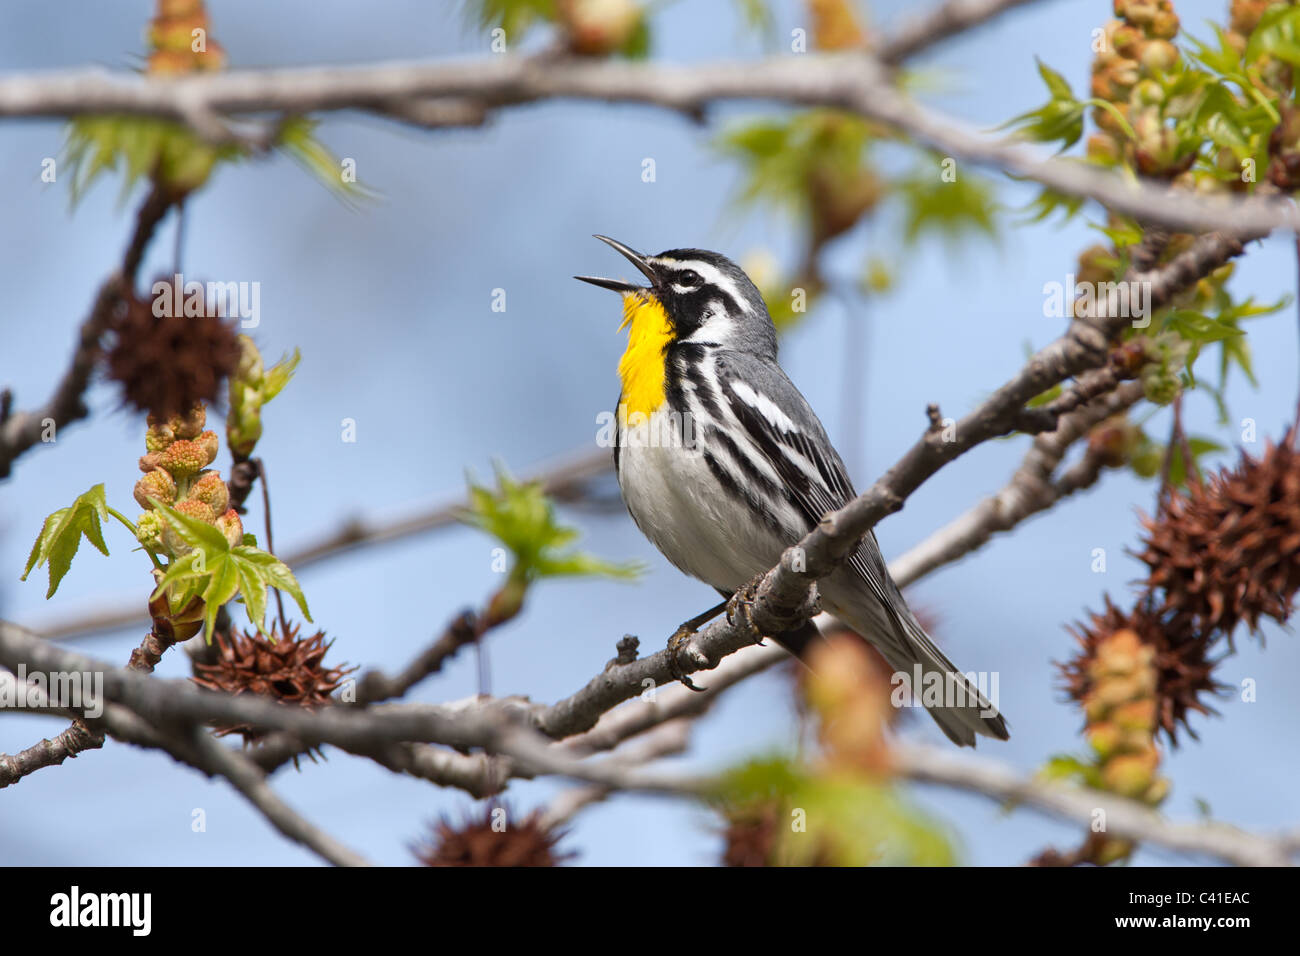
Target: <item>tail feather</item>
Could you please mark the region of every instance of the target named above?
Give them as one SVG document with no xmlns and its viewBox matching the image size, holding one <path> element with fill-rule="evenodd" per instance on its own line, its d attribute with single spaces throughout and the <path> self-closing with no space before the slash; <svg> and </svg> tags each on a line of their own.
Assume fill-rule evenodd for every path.
<svg viewBox="0 0 1300 956">
<path fill-rule="evenodd" d="M 942 688 L 946 700 L 954 700 L 954 705 L 926 706 L 927 711 L 947 737 L 960 746 L 975 746 L 976 734 L 1001 740 L 1010 739 L 1005 719 L 987 698 L 934 644 L 909 611 L 900 623 L 908 639 L 903 654 L 890 653 L 881 648 L 890 666 L 903 675 L 923 705 L 927 690 L 935 679 L 928 675 L 938 675 L 938 686 Z M 922 682 L 919 688 L 913 685 L 918 664 L 920 668 Z"/>
<path fill-rule="evenodd" d="M 841 584 L 833 578 L 824 581 L 823 596 L 826 608 L 875 647 L 894 671 L 901 676 L 947 737 L 957 745 L 974 747 L 977 735 L 1003 740 L 1009 739 L 1007 723 L 992 702 L 937 648 L 895 589 L 890 590 L 896 599 L 888 609 L 854 579 Z M 943 704 L 933 706 L 926 704 L 927 690 L 936 685 L 943 690 Z M 915 681 L 918 666 L 922 684 L 916 688 Z"/>
</svg>

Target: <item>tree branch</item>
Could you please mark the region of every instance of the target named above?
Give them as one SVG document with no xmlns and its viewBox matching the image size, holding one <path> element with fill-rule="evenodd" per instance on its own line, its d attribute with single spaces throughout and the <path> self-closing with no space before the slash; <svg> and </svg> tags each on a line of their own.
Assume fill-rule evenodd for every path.
<svg viewBox="0 0 1300 956">
<path fill-rule="evenodd" d="M 546 57 L 493 57 L 486 60 L 234 71 L 161 79 L 94 69 L 0 78 L 0 116 L 49 118 L 109 114 L 156 116 L 185 123 L 201 135 L 229 137 L 228 124 L 212 118 L 260 112 L 287 113 L 357 109 L 389 115 L 396 105 L 434 100 L 473 103 L 488 111 L 556 98 L 643 103 L 698 117 L 707 106 L 723 100 L 766 101 L 844 109 L 893 128 L 942 154 L 1032 180 L 1066 195 L 1089 198 L 1143 222 L 1189 232 L 1216 231 L 1254 238 L 1281 227 L 1294 232 L 1300 225 L 1300 209 L 1260 193 L 1250 197 L 1200 197 L 1151 181 L 1133 182 L 1118 174 L 1071 159 L 1044 158 L 1035 150 L 981 134 L 955 118 L 920 105 L 894 87 L 888 67 L 874 58 L 857 53 L 790 56 L 690 66 Z"/>
<path fill-rule="evenodd" d="M 993 761 L 972 759 L 959 753 L 918 746 L 893 748 L 894 770 L 911 780 L 975 792 L 1002 803 L 1010 802 L 1092 827 L 1097 809 L 1103 811 L 1107 834 L 1159 846 L 1181 853 L 1204 855 L 1242 866 L 1288 866 L 1296 848 L 1284 839 L 1257 835 L 1220 822 L 1173 823 L 1143 804 L 1098 791 L 1029 779 Z"/>
<path fill-rule="evenodd" d="M 971 30 L 1007 12 L 1030 3 L 1035 0 L 947 0 L 934 8 L 912 16 L 878 49 L 877 55 L 885 64 L 896 65 L 940 42 Z"/>
<path fill-rule="evenodd" d="M 905 579 L 917 579 L 982 547 L 997 533 L 1011 530 L 1027 518 L 1050 508 L 1060 500 L 1093 485 L 1099 477 L 1104 464 L 1100 456 L 1089 451 L 1078 463 L 1057 479 L 1052 477 L 1069 448 L 1084 437 L 1093 426 L 1137 403 L 1144 396 L 1141 382 L 1126 382 L 1114 392 L 1061 418 L 1056 430 L 1038 435 L 1016 471 L 1004 487 L 925 539 L 890 564 Z"/>
<path fill-rule="evenodd" d="M 131 292 L 144 252 L 174 199 L 156 186 L 148 195 L 136 213 L 133 230 L 119 270 L 108 277 L 99 288 L 89 315 L 80 326 L 72 360 L 49 401 L 41 408 L 28 412 L 12 413 L 13 396 L 9 388 L 0 393 L 0 479 L 9 477 L 14 459 L 37 444 L 55 439 L 59 428 L 88 416 L 89 412 L 83 398 L 100 357 L 100 340 L 108 328 L 126 293 Z M 48 429 L 51 437 L 45 438 Z"/>
</svg>

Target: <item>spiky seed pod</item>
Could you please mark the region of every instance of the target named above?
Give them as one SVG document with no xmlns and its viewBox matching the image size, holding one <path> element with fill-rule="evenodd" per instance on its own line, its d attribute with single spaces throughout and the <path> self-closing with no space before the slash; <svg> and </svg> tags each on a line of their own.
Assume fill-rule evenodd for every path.
<svg viewBox="0 0 1300 956">
<path fill-rule="evenodd" d="M 218 317 L 181 317 L 155 316 L 150 303 L 133 296 L 126 296 L 126 307 L 110 328 L 117 339 L 107 353 L 108 376 L 122 386 L 124 403 L 153 414 L 158 422 L 168 422 L 203 401 L 216 401 L 220 394 L 222 381 L 235 370 L 240 355 L 234 324 Z"/>
<path fill-rule="evenodd" d="M 1107 597 L 1105 610 L 1071 629 L 1080 647 L 1074 658 L 1060 666 L 1068 696 L 1083 704 L 1090 728 L 1112 714 L 1110 710 L 1136 700 L 1150 700 L 1156 726 L 1175 744 L 1180 723 L 1187 730 L 1189 713 L 1215 714 L 1203 698 L 1219 694 L 1222 688 L 1212 677 L 1215 661 L 1209 660 L 1207 640 L 1194 632 L 1169 629 L 1157 615 L 1140 607 L 1124 614 Z M 1122 667 L 1128 667 L 1130 682 L 1145 681 L 1141 686 L 1126 686 L 1112 671 Z M 1100 751 L 1106 749 L 1108 730 L 1099 730 L 1095 742 Z M 1115 640 L 1115 635 L 1126 631 L 1131 637 Z M 1132 663 L 1125 663 L 1124 652 L 1134 655 Z M 1135 638 L 1139 650 L 1132 649 Z M 1125 711 L 1125 720 L 1133 716 Z"/>
<path fill-rule="evenodd" d="M 508 808 L 488 806 L 481 813 L 470 813 L 458 824 L 444 816 L 433 825 L 430 834 L 423 842 L 411 848 L 422 865 L 437 867 L 466 866 L 522 867 L 548 867 L 560 865 L 577 854 L 558 851 L 557 847 L 567 832 L 543 826 L 538 812 L 534 812 L 517 823 Z"/>
<path fill-rule="evenodd" d="M 200 686 L 232 694 L 252 693 L 287 704 L 314 709 L 330 702 L 330 696 L 357 667 L 326 667 L 322 661 L 332 643 L 326 641 L 323 631 L 299 640 L 297 626 L 293 626 L 286 636 L 278 636 L 274 627 L 270 636 L 250 632 L 216 633 L 218 653 L 214 663 L 195 662 L 193 681 Z M 260 738 L 264 733 L 247 725 L 217 727 L 218 736 L 239 733 L 247 744 Z"/>
<path fill-rule="evenodd" d="M 1300 582 L 1300 454 L 1295 447 L 1296 432 L 1293 426 L 1279 444 L 1269 443 L 1259 459 L 1243 453 L 1237 468 L 1220 471 L 1203 484 L 1195 483 L 1187 491 L 1170 494 L 1155 517 L 1142 519 L 1146 533 L 1139 558 L 1149 567 L 1148 591 L 1164 593 L 1157 613 L 1168 618 L 1168 627 L 1175 633 L 1196 632 L 1210 639 L 1221 634 L 1231 642 L 1232 632 L 1243 619 L 1256 632 L 1262 617 L 1285 623 L 1290 614 Z"/>
<path fill-rule="evenodd" d="M 150 498 L 161 500 L 165 504 L 171 505 L 175 502 L 177 494 L 177 488 L 171 473 L 161 468 L 157 468 L 150 471 L 139 480 L 134 487 L 134 498 L 142 508 L 149 510 L 153 508 Z"/>
</svg>

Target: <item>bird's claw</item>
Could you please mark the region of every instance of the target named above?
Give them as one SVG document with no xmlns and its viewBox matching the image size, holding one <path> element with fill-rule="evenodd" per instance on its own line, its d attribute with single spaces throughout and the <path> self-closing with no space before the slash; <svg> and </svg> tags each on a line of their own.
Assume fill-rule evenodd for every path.
<svg viewBox="0 0 1300 956">
<path fill-rule="evenodd" d="M 668 660 L 668 668 L 671 676 L 692 691 L 702 692 L 708 689 L 696 685 L 686 673 L 681 669 L 678 659 L 678 655 L 693 635 L 697 633 L 694 627 L 687 623 L 680 626 L 670 638 L 667 644 Z"/>
<path fill-rule="evenodd" d="M 738 619 L 743 619 L 745 626 L 756 635 L 754 643 L 760 646 L 764 646 L 763 636 L 756 626 L 753 617 L 753 606 L 756 599 L 758 587 L 764 578 L 766 573 L 761 573 L 732 594 L 726 605 L 726 619 L 729 625 L 735 627 Z"/>
</svg>

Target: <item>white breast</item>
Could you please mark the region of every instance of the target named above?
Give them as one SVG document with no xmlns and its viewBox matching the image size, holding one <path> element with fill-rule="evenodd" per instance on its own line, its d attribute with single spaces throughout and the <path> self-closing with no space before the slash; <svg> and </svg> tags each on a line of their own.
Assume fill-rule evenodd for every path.
<svg viewBox="0 0 1300 956">
<path fill-rule="evenodd" d="M 681 433 L 671 427 L 669 406 L 665 404 L 648 418 L 635 416 L 620 433 L 619 482 L 629 511 L 640 528 L 674 566 L 720 590 L 733 591 L 776 563 L 784 547 L 795 542 L 778 536 L 717 480 L 704 458 L 707 430 L 699 428 L 682 443 L 672 436 Z"/>
</svg>

